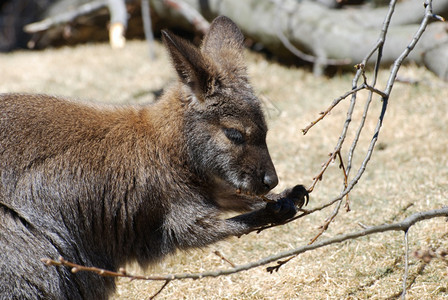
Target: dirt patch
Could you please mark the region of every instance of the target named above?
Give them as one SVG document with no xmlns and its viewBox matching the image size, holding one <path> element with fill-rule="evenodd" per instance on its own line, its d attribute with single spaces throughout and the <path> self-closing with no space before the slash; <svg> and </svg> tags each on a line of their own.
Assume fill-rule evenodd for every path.
<svg viewBox="0 0 448 300">
<path fill-rule="evenodd" d="M 401 220 L 414 212 L 438 208 L 448 203 L 448 85 L 422 68 L 407 65 L 398 75 L 420 81 L 417 85 L 397 83 L 394 88 L 377 148 L 364 176 L 351 194 L 351 213 L 341 212 L 321 239 L 361 229 L 358 224 L 374 225 Z M 385 299 L 400 294 L 403 271 L 403 233 L 396 232 L 379 234 L 327 247 L 301 255 L 271 275 L 261 268 L 230 276 L 204 280 L 171 282 L 158 299 Z M 142 104 L 153 101 L 164 87 L 175 79 L 175 74 L 161 45 L 156 44 L 157 60 L 151 62 L 144 42 L 129 42 L 124 50 L 114 51 L 106 44 L 89 45 L 36 52 L 19 52 L 0 55 L 0 92 L 26 92 L 55 94 L 90 101 L 99 101 L 117 104 L 127 103 Z M 268 62 L 259 55 L 248 53 L 249 72 L 254 86 L 265 106 L 269 124 L 268 144 L 280 178 L 279 191 L 300 182 L 308 186 L 336 144 L 345 119 L 348 101 L 343 102 L 320 124 L 304 137 L 300 131 L 336 98 L 351 88 L 352 74 L 345 74 L 332 78 L 316 78 L 305 71 Z M 164 273 L 195 272 L 228 267 L 227 263 L 212 253 L 217 249 L 235 264 L 244 263 L 305 244 L 317 233 L 319 227 L 333 210 L 331 208 L 281 227 L 221 242 L 204 249 L 180 253 L 145 271 L 133 265 L 127 267 L 128 271 L 139 273 Z M 440 299 L 448 297 L 448 269 L 444 262 L 436 260 L 422 267 L 422 262 L 410 257 L 410 279 L 413 283 L 408 292 L 409 299 Z M 417 224 L 409 231 L 410 249 L 427 248 L 448 248 L 448 223 L 441 218 Z M 330 168 L 311 196 L 310 207 L 316 206 L 339 194 L 343 183 L 341 173 L 336 162 Z M 161 283 L 123 280 L 119 280 L 115 299 L 146 299 L 160 287 Z M 364 135 L 354 159 L 354 168 L 359 167 L 369 143 L 381 106 L 379 99 L 373 102 Z M 355 131 L 348 134 L 347 145 L 342 149 L 345 156 Z M 383 69 L 379 86 L 384 85 L 389 72 Z M 360 112 L 353 117 L 353 129 L 359 123 Z M 360 95 L 358 109 L 362 111 L 364 100 Z"/>
</svg>

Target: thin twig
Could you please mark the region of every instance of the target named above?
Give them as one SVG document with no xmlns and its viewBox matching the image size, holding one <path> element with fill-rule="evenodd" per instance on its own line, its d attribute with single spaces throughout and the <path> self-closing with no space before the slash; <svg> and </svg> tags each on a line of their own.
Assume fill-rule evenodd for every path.
<svg viewBox="0 0 448 300">
<path fill-rule="evenodd" d="M 339 150 L 338 155 L 338 156 L 340 163 L 339 167 L 341 168 L 343 172 L 343 173 L 344 182 L 343 180 L 344 190 L 347 188 L 348 184 L 348 179 L 347 172 L 345 168 L 343 159 L 342 158 L 341 152 Z M 350 211 L 349 200 L 349 194 L 348 194 L 344 197 L 346 197 L 346 201 L 344 207 L 345 207 L 347 212 Z"/>
<path fill-rule="evenodd" d="M 228 259 L 218 250 L 214 251 L 215 256 L 216 255 L 224 261 L 233 267 L 237 266 L 236 265 Z"/>
<path fill-rule="evenodd" d="M 156 293 L 152 295 L 149 299 L 152 300 L 156 298 L 163 290 L 171 281 L 172 280 L 166 280 L 165 282 Z"/>
<path fill-rule="evenodd" d="M 320 172 L 314 177 L 313 178 L 313 182 L 310 187 L 309 186 L 307 190 L 310 194 L 313 191 L 318 181 L 322 180 L 324 174 L 331 162 L 333 162 L 336 156 L 336 152 L 334 152 L 329 154 L 329 159 L 324 163 Z"/>
<path fill-rule="evenodd" d="M 363 64 L 358 64 L 354 67 L 361 70 L 361 74 L 363 78 L 364 82 L 365 89 L 369 90 L 370 92 L 375 93 L 379 95 L 384 98 L 384 97 L 388 96 L 385 93 L 375 88 L 374 85 L 376 82 L 377 77 L 377 73 L 374 74 L 373 78 L 374 82 L 373 85 L 369 85 L 367 82 L 367 78 L 365 74 L 365 65 Z"/>
<path fill-rule="evenodd" d="M 271 274 L 275 271 L 276 272 L 278 272 L 281 266 L 282 266 L 287 263 L 291 260 L 297 256 L 298 255 L 294 255 L 290 257 L 283 260 L 276 261 L 277 265 L 267 267 L 266 270 L 268 272 Z"/>
<path fill-rule="evenodd" d="M 330 224 L 335 218 L 338 214 L 342 201 L 343 200 L 339 200 L 338 204 L 337 204 L 332 213 L 325 221 L 323 225 L 321 226 L 319 231 L 315 237 L 313 237 L 309 243 L 309 244 L 313 244 L 328 228 Z"/>
<path fill-rule="evenodd" d="M 315 242 L 329 227 L 330 223 L 335 219 L 338 214 L 342 202 L 342 198 L 336 202 L 338 203 L 336 206 L 333 211 L 331 215 L 327 218 L 322 226 L 320 226 L 320 229 L 316 236 L 312 238 L 309 244 L 311 244 Z M 340 151 L 339 150 L 336 154 L 336 155 L 339 159 L 340 163 L 339 167 L 342 169 L 344 178 L 344 191 L 347 187 L 348 183 L 348 179 L 346 175 L 346 172 L 343 161 Z M 347 212 L 350 211 L 349 204 L 349 195 L 347 194 L 345 195 L 346 199 L 345 207 Z"/>
<path fill-rule="evenodd" d="M 360 122 L 354 137 L 350 148 L 347 157 L 347 163 L 346 176 L 348 177 L 350 173 L 352 165 L 352 162 L 355 150 L 360 137 L 366 121 L 371 102 L 372 102 L 373 96 L 372 98 L 373 94 L 374 93 L 370 92 L 364 107 L 363 114 L 361 118 Z M 376 76 L 373 77 L 376 78 Z"/>
<path fill-rule="evenodd" d="M 416 273 L 411 274 L 408 279 L 408 283 L 406 287 L 407 290 L 409 290 L 415 282 L 418 276 L 421 275 L 428 264 L 428 263 L 424 261 L 420 263 L 415 272 Z M 391 300 L 395 300 L 400 298 L 402 294 L 402 287 L 399 291 L 383 299 Z"/>
<path fill-rule="evenodd" d="M 405 300 L 406 298 L 406 284 L 408 276 L 409 264 L 409 253 L 408 234 L 408 230 L 405 230 L 404 233 L 405 254 L 405 266 L 403 278 L 403 288 L 401 296 L 402 300 Z"/>
<path fill-rule="evenodd" d="M 332 109 L 336 106 L 343 100 L 349 96 L 356 93 L 361 90 L 362 90 L 366 87 L 362 85 L 361 86 L 353 88 L 353 89 L 347 92 L 341 96 L 333 100 L 333 101 L 329 107 L 324 111 L 320 113 L 320 115 L 317 119 L 313 121 L 307 126 L 303 129 L 302 128 L 302 132 L 304 135 L 308 133 L 309 130 L 331 112 Z"/>
</svg>

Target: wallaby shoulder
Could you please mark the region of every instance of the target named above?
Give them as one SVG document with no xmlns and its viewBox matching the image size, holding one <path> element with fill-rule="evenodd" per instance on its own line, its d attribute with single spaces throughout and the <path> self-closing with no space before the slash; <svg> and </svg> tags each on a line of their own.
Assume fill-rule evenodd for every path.
<svg viewBox="0 0 448 300">
<path fill-rule="evenodd" d="M 176 116 L 175 102 L 167 99 L 168 104 L 159 103 L 145 107 L 131 106 L 94 105 L 46 95 L 20 94 L 2 94 L 0 98 L 0 129 L 1 143 L 5 151 L 2 155 L 15 156 L 14 160 L 33 160 L 33 155 L 50 156 L 61 155 L 72 148 L 80 148 L 85 147 L 89 149 L 97 148 L 105 153 L 114 154 L 119 146 L 129 147 L 129 151 L 143 147 L 147 150 L 156 147 L 160 144 L 172 143 L 180 139 L 182 134 L 179 130 L 181 116 Z M 86 151 L 85 155 L 94 154 Z"/>
</svg>

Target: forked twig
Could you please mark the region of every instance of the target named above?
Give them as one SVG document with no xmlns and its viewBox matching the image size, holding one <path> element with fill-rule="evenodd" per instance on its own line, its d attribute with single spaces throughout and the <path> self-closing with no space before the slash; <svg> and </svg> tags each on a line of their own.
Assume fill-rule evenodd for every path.
<svg viewBox="0 0 448 300">
<path fill-rule="evenodd" d="M 310 129 L 329 114 L 334 107 L 336 106 L 343 100 L 349 96 L 356 93 L 361 90 L 365 89 L 365 88 L 362 84 L 361 86 L 353 88 L 353 89 L 347 92 L 343 95 L 333 100 L 333 101 L 329 107 L 324 111 L 320 113 L 320 115 L 317 119 L 313 121 L 307 126 L 303 129 L 302 130 L 303 135 L 307 134 Z"/>
<path fill-rule="evenodd" d="M 383 92 L 375 87 L 377 79 L 384 44 L 392 15 L 397 1 L 392 0 L 389 5 L 389 9 L 387 14 L 378 40 L 372 50 L 361 63 L 356 65 L 357 72 L 353 80 L 352 90 L 346 93 L 342 96 L 334 100 L 327 110 L 322 113 L 319 117 L 304 129 L 302 130 L 305 135 L 311 127 L 321 120 L 338 104 L 344 99 L 351 95 L 351 101 L 347 113 L 347 117 L 343 129 L 336 146 L 328 161 L 324 164 L 319 174 L 313 178 L 313 182 L 309 189 L 309 193 L 313 190 L 318 181 L 321 180 L 330 163 L 341 150 L 346 137 L 349 126 L 351 122 L 357 98 L 357 93 L 362 90 L 367 90 L 369 94 L 360 123 L 357 130 L 348 154 L 348 159 L 347 168 L 344 173 L 344 188 L 340 195 L 333 199 L 329 202 L 315 209 L 320 210 L 334 204 L 350 193 L 350 192 L 362 176 L 372 155 L 375 146 L 380 132 L 387 107 L 390 94 L 398 71 L 404 60 L 413 49 L 418 41 L 421 37 L 428 23 L 430 18 L 441 19 L 434 16 L 432 12 L 432 1 L 428 0 L 425 4 L 425 16 L 422 21 L 419 28 L 411 41 L 401 54 L 395 61 L 385 88 Z M 347 183 L 352 166 L 353 155 L 362 132 L 367 115 L 374 93 L 381 97 L 382 105 L 378 120 L 372 137 L 366 153 L 363 160 L 354 177 Z M 376 52 L 377 54 L 374 70 L 372 83 L 368 85 L 365 73 L 365 67 L 370 58 Z M 328 220 L 333 221 L 338 212 L 338 207 L 321 228 L 325 230 L 329 226 Z M 363 82 L 358 86 L 358 82 L 362 78 Z M 320 231 L 316 237 L 321 235 L 323 231 Z"/>
<path fill-rule="evenodd" d="M 338 213 L 342 202 L 342 200 L 339 200 L 337 203 L 336 207 L 334 209 L 332 214 L 327 218 L 322 226 L 320 226 L 320 229 L 316 236 L 311 239 L 309 243 L 309 244 L 313 244 L 328 228 L 331 222 L 334 220 Z"/>
</svg>

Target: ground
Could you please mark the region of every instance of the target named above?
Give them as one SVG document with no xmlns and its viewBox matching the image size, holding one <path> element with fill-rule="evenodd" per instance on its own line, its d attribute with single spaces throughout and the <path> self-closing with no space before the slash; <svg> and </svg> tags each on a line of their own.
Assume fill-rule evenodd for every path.
<svg viewBox="0 0 448 300">
<path fill-rule="evenodd" d="M 425 69 L 415 66 L 406 66 L 398 73 L 401 79 L 417 80 L 418 84 L 396 82 L 394 87 L 379 140 L 365 173 L 350 195 L 350 213 L 343 210 L 319 240 L 362 229 L 359 224 L 369 226 L 399 221 L 416 212 L 439 208 L 448 203 L 448 84 L 439 80 Z M 229 276 L 172 282 L 163 290 L 158 299 L 377 299 L 397 298 L 401 291 L 404 268 L 403 232 L 389 232 L 365 237 L 307 252 L 297 257 L 271 275 L 262 267 Z M 147 46 L 143 41 L 128 42 L 126 49 L 113 51 L 107 44 L 95 44 L 32 52 L 18 52 L 0 55 L 0 92 L 30 92 L 54 94 L 72 98 L 119 104 L 123 103 L 142 104 L 153 101 L 157 94 L 176 78 L 161 44 L 156 45 L 157 60 L 150 61 Z M 301 130 L 312 121 L 337 97 L 350 90 L 354 72 L 342 73 L 331 78 L 315 78 L 306 70 L 283 66 L 267 60 L 259 54 L 247 53 L 248 69 L 253 86 L 263 102 L 270 129 L 268 136 L 268 145 L 280 179 L 277 192 L 301 182 L 308 187 L 336 145 L 345 119 L 349 100 L 345 101 L 306 135 L 302 135 Z M 165 274 L 201 271 L 228 268 L 229 264 L 213 253 L 218 250 L 232 263 L 241 264 L 307 244 L 319 231 L 319 227 L 332 212 L 332 207 L 280 227 L 227 240 L 203 249 L 177 254 L 146 270 L 142 270 L 136 265 L 127 266 L 128 273 Z M 411 253 L 418 249 L 448 249 L 448 224 L 443 217 L 416 224 L 409 232 L 410 263 L 407 299 L 448 299 L 448 270 L 446 262 L 436 258 L 426 265 Z M 339 195 L 343 182 L 342 174 L 335 161 L 311 194 L 309 209 L 320 205 Z M 120 279 L 114 299 L 147 299 L 159 289 L 162 283 Z M 375 96 L 354 160 L 352 175 L 359 168 L 376 124 L 381 106 L 380 100 Z M 350 131 L 342 152 L 345 159 L 364 107 L 365 95 L 360 95 Z M 380 75 L 378 87 L 383 88 L 390 72 L 385 68 Z"/>
</svg>

